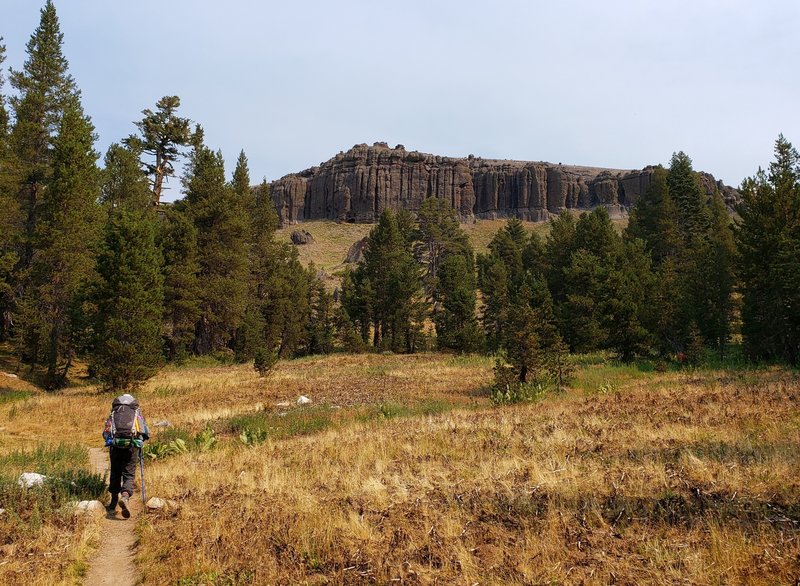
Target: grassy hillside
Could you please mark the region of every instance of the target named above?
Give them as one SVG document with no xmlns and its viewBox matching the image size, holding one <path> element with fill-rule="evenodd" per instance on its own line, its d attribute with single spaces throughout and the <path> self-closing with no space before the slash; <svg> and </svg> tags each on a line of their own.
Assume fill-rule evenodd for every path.
<svg viewBox="0 0 800 586">
<path fill-rule="evenodd" d="M 315 243 L 297 246 L 301 260 L 306 264 L 313 261 L 316 266 L 330 274 L 342 269 L 348 250 L 353 243 L 368 235 L 373 225 L 367 224 L 350 224 L 319 220 L 287 226 L 278 230 L 278 239 L 291 242 L 291 233 L 296 230 L 306 230 L 315 238 Z M 505 225 L 506 220 L 478 220 L 473 223 L 462 224 L 477 252 L 485 252 L 494 234 Z M 549 229 L 549 223 L 524 222 L 528 231 L 537 231 L 544 237 Z"/>
<path fill-rule="evenodd" d="M 331 289 L 338 285 L 342 273 L 346 268 L 345 260 L 349 249 L 354 243 L 368 235 L 373 225 L 369 224 L 358 224 L 338 223 L 334 221 L 317 220 L 284 227 L 277 231 L 277 239 L 291 243 L 291 233 L 296 230 L 306 230 L 315 238 L 313 243 L 297 246 L 301 262 L 306 265 L 313 262 L 316 267 L 325 273 L 325 279 Z M 476 252 L 482 253 L 487 251 L 489 243 L 496 232 L 506 224 L 506 220 L 476 220 L 475 222 L 462 224 Z M 537 231 L 543 239 L 549 231 L 549 223 L 523 222 L 529 232 Z M 621 231 L 627 223 L 627 219 L 613 222 Z"/>
<path fill-rule="evenodd" d="M 780 370 L 706 370 L 657 373 L 646 363 L 625 367 L 598 356 L 575 357 L 579 373 L 571 391 L 530 405 L 492 409 L 486 396 L 493 363 L 488 358 L 429 355 L 341 355 L 281 362 L 272 377 L 260 379 L 250 367 L 202 363 L 166 368 L 137 394 L 155 434 L 149 448 L 161 456 L 148 462 L 148 493 L 177 501 L 180 511 L 138 518 L 138 566 L 144 584 L 381 583 L 480 583 L 484 584 L 563 583 L 788 583 L 800 572 L 800 380 L 796 372 Z M 4 476 L 60 458 L 80 467 L 80 453 L 58 456 L 64 420 L 73 424 L 67 438 L 73 445 L 96 445 L 111 397 L 79 384 L 55 396 L 26 387 L 13 396 L 0 384 L 0 453 Z M 20 518 L 12 524 L 0 519 L 0 544 L 14 543 L 14 555 L 1 557 L 0 583 L 55 583 L 69 571 L 77 576 L 93 538 L 91 521 L 39 516 L 39 521 L 9 500 L 0 503 Z M 295 405 L 299 394 L 313 399 L 308 408 Z"/>
</svg>

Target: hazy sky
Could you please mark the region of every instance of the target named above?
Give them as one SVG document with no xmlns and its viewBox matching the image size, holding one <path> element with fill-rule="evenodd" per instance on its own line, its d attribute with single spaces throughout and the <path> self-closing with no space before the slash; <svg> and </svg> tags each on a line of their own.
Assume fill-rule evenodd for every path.
<svg viewBox="0 0 800 586">
<path fill-rule="evenodd" d="M 733 186 L 771 160 L 773 143 L 779 132 L 800 146 L 800 3 L 795 0 L 592 1 L 346 0 L 333 1 L 157 0 L 54 0 L 65 37 L 64 51 L 99 135 L 99 151 L 135 130 L 131 122 L 164 95 L 180 95 L 182 114 L 204 125 L 208 145 L 223 150 L 230 172 L 240 148 L 247 152 L 253 183 L 310 167 L 357 143 L 380 141 L 443 155 L 536 160 L 627 169 L 668 162 L 673 151 L 684 150 L 693 158 L 696 169 L 706 170 Z M 0 36 L 6 37 L 7 65 L 19 69 L 25 59 L 24 46 L 37 24 L 43 0 L 0 0 Z"/>
</svg>

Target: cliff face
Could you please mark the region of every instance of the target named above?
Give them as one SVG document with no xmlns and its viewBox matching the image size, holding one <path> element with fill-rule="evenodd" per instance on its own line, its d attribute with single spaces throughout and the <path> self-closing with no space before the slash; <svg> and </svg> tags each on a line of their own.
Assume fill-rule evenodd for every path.
<svg viewBox="0 0 800 586">
<path fill-rule="evenodd" d="M 475 218 L 518 217 L 525 220 L 543 221 L 565 209 L 590 209 L 604 204 L 613 217 L 622 217 L 649 186 L 653 167 L 638 170 L 619 170 L 533 162 L 443 157 L 405 150 L 402 144 L 390 149 L 385 143 L 376 143 L 370 147 L 365 144 L 357 145 L 317 167 L 279 179 L 272 184 L 272 195 L 282 224 L 313 219 L 331 219 L 353 222 L 375 222 L 385 208 L 417 211 L 425 198 L 434 197 L 448 200 L 464 220 Z M 738 192 L 718 182 L 709 174 L 701 174 L 708 195 L 718 191 L 730 206 L 738 199 Z"/>
</svg>

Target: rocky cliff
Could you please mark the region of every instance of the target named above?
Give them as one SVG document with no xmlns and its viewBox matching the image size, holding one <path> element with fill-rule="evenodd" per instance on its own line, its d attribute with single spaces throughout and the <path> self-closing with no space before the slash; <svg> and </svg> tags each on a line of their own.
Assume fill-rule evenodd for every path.
<svg viewBox="0 0 800 586">
<path fill-rule="evenodd" d="M 607 207 L 612 217 L 623 217 L 628 209 L 648 188 L 653 167 L 640 170 L 620 170 L 536 162 L 443 157 L 406 150 L 401 144 L 391 149 L 385 142 L 371 145 L 360 144 L 320 165 L 280 179 L 272 183 L 272 195 L 282 224 L 313 219 L 330 219 L 352 222 L 374 222 L 385 208 L 417 210 L 424 199 L 434 197 L 448 200 L 464 220 L 515 216 L 525 220 L 543 221 L 565 209 L 590 209 L 602 205 Z M 701 174 L 708 194 L 719 193 L 730 206 L 738 199 L 738 192 L 707 174 Z"/>
</svg>

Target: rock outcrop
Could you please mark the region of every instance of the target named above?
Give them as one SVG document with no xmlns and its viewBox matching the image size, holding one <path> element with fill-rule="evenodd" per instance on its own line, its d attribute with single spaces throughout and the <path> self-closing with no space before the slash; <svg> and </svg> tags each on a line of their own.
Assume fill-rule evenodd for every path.
<svg viewBox="0 0 800 586">
<path fill-rule="evenodd" d="M 386 208 L 416 211 L 427 197 L 447 199 L 463 219 L 513 217 L 535 221 L 544 221 L 566 209 L 582 210 L 606 205 L 612 217 L 623 217 L 649 185 L 653 167 L 636 170 L 620 170 L 536 162 L 485 159 L 473 157 L 453 158 L 408 151 L 401 144 L 391 149 L 386 143 L 360 144 L 320 165 L 273 181 L 271 192 L 282 224 L 313 219 L 330 219 L 349 222 L 374 222 Z M 718 192 L 730 206 L 738 199 L 738 193 L 704 172 L 701 177 L 709 195 Z"/>
<path fill-rule="evenodd" d="M 291 234 L 291 240 L 293 244 L 299 245 L 303 245 L 313 243 L 315 240 L 312 234 L 305 230 L 294 230 Z"/>
</svg>

